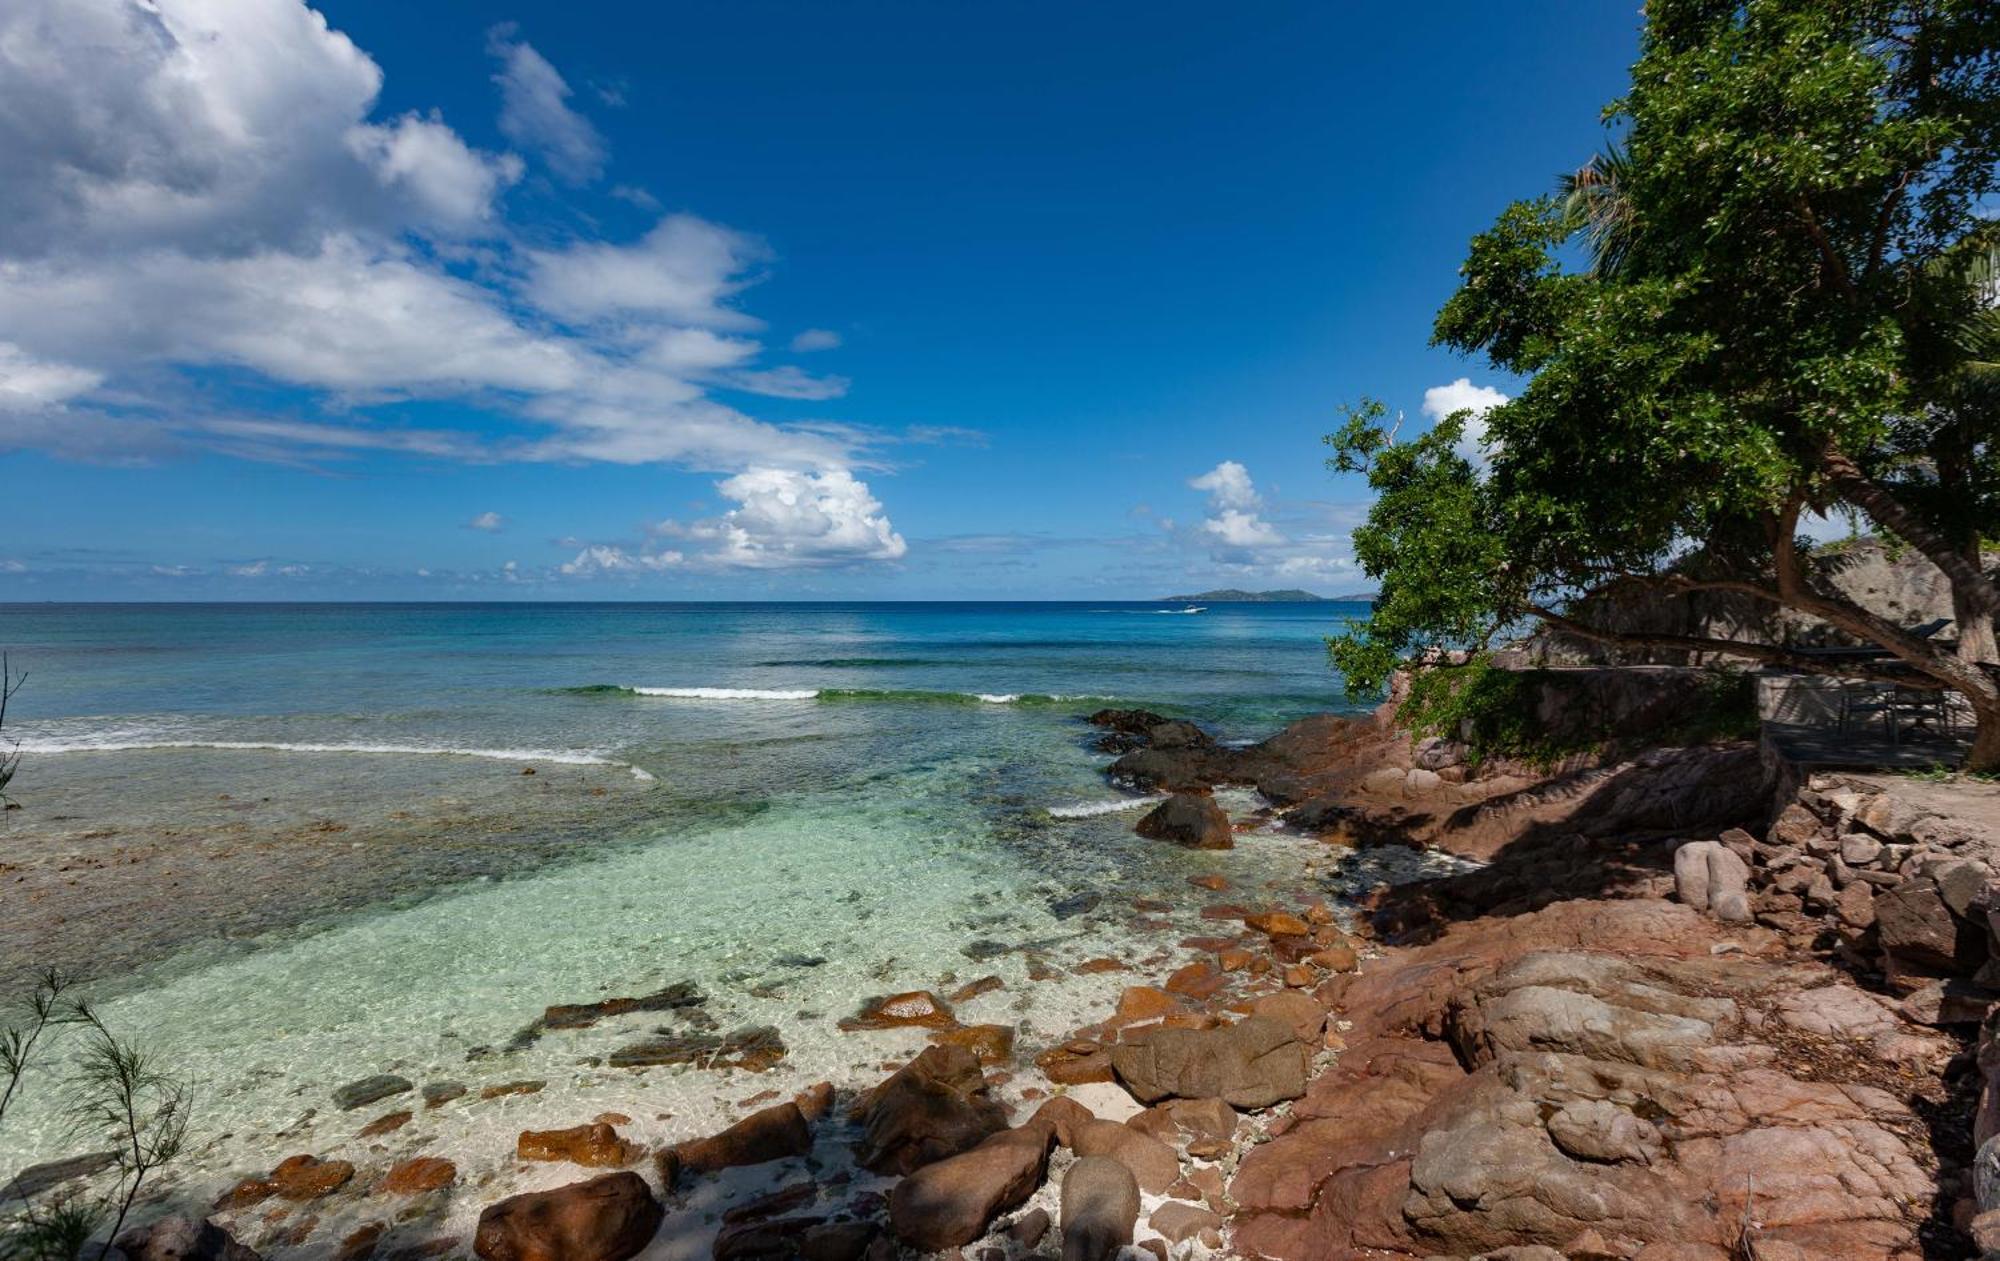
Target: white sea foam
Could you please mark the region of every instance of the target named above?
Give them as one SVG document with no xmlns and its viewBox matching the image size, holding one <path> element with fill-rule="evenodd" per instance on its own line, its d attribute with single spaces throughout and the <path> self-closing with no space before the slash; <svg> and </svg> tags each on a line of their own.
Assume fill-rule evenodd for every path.
<svg viewBox="0 0 2000 1261">
<path fill-rule="evenodd" d="M 631 687 L 630 691 L 638 695 L 687 699 L 736 700 L 806 700 L 816 698 L 820 693 L 818 689 L 801 689 L 797 690 L 712 687 Z"/>
<path fill-rule="evenodd" d="M 594 753 L 570 750 L 472 748 L 438 745 L 425 745 L 177 739 L 173 738 L 143 738 L 116 734 L 108 736 L 84 736 L 21 741 L 18 746 L 21 753 L 39 756 L 70 754 L 165 750 L 210 750 L 329 754 L 349 754 L 463 757 L 510 762 L 529 762 L 616 767 L 629 770 L 636 779 L 651 780 L 655 777 L 638 767 Z"/>
<path fill-rule="evenodd" d="M 1049 807 L 1047 813 L 1052 817 L 1062 819 L 1082 819 L 1124 812 L 1157 805 L 1168 799 L 1164 796 L 1149 796 L 1136 798 L 1125 798 L 1109 801 L 1078 803 Z"/>
</svg>

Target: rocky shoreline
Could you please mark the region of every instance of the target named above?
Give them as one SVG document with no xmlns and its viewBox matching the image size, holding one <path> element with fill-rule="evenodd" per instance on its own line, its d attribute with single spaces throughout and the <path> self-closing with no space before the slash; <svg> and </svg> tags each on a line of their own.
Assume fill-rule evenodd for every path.
<svg viewBox="0 0 2000 1261">
<path fill-rule="evenodd" d="M 869 1087 L 749 1093 L 721 1132 L 649 1151 L 615 1110 L 555 1130 L 523 1129 L 515 1152 L 532 1185 L 462 1179 L 448 1156 L 392 1146 L 414 1115 L 495 1095 L 388 1075 L 342 1088 L 335 1105 L 370 1112 L 357 1153 L 300 1153 L 128 1238 L 134 1258 L 269 1254 L 393 1261 L 474 1253 L 487 1261 L 801 1257 L 1138 1258 L 1632 1258 L 1661 1261 L 1965 1257 L 2000 1228 L 1973 1144 L 2000 1128 L 1985 1041 L 1992 873 L 1986 797 L 1914 782 L 1816 776 L 1741 744 L 1599 756 L 1555 769 L 1467 764 L 1462 748 L 1407 739 L 1384 720 L 1315 716 L 1249 748 L 1222 747 L 1193 725 L 1131 710 L 1094 715 L 1113 781 L 1168 797 L 1138 822 L 1140 834 L 1199 850 L 1230 846 L 1238 827 L 1280 825 L 1332 855 L 1424 846 L 1477 861 L 1343 905 L 1314 889 L 1235 889 L 1219 874 L 1191 880 L 1203 929 L 1146 958 L 1031 962 L 1029 966 L 1126 980 L 1113 1011 L 1047 1046 L 1017 1046 L 1014 1026 L 959 1018 L 1003 983 L 992 976 L 876 999 L 840 1027 L 921 1032 L 927 1047 Z M 663 993 L 551 1008 L 522 1037 L 637 1011 L 669 1022 L 610 1062 L 714 1069 L 718 1083 L 749 1083 L 786 1054 L 774 1031 L 707 1028 L 698 994 Z M 1251 787 L 1268 806 L 1232 824 L 1213 791 Z M 470 1200 L 480 1207 L 475 1230 L 438 1233 Z"/>
</svg>

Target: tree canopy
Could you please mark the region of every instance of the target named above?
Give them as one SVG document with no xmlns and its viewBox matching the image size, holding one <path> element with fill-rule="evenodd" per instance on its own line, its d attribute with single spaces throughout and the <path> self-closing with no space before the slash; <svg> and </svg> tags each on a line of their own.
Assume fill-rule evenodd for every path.
<svg viewBox="0 0 2000 1261">
<path fill-rule="evenodd" d="M 1373 617 L 1333 643 L 1335 662 L 1359 688 L 1377 687 L 1398 662 L 1427 647 L 1477 647 L 1535 617 L 1577 635 L 1620 640 L 1586 618 L 1579 596 L 1623 587 L 1651 599 L 1719 589 L 1811 614 L 1889 651 L 1914 682 L 1964 693 L 1980 719 L 1974 761 L 2000 766 L 2000 684 L 1987 668 L 2000 592 L 1980 564 L 1981 540 L 2000 534 L 1995 276 L 2000 273 L 2000 7 L 1987 0 L 1650 0 L 1629 91 L 1605 112 L 1616 143 L 1549 194 L 1516 202 L 1471 243 L 1459 288 L 1437 316 L 1434 339 L 1527 380 L 1515 398 L 1486 414 L 1483 459 L 1460 451 L 1468 415 L 1453 417 L 1414 440 L 1398 440 L 1379 404 L 1363 404 L 1330 439 L 1336 468 L 1366 472 L 1378 499 L 1356 538 L 1357 557 L 1382 589 Z M 1805 514 L 1852 512 L 1919 551 L 1947 578 L 1964 648 L 1948 652 L 1834 591 L 1798 525 Z M 1726 644 L 1750 659 L 1824 670 L 1785 644 Z"/>
</svg>

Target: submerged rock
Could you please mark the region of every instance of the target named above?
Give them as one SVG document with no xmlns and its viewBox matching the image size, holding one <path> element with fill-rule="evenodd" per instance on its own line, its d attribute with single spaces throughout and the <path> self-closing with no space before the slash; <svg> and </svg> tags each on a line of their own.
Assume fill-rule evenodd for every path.
<svg viewBox="0 0 2000 1261">
<path fill-rule="evenodd" d="M 859 1014 L 839 1021 L 839 1027 L 846 1031 L 891 1029 L 904 1027 L 949 1028 L 957 1024 L 951 1008 L 931 991 L 913 991 L 867 1000 Z"/>
<path fill-rule="evenodd" d="M 516 1195 L 488 1207 L 480 1216 L 474 1243 L 474 1252 L 485 1261 L 624 1261 L 646 1247 L 659 1227 L 665 1214 L 637 1173 L 621 1172 L 551 1190 Z"/>
<path fill-rule="evenodd" d="M 641 1154 L 638 1146 L 621 1138 L 611 1124 L 593 1123 L 561 1130 L 520 1132 L 517 1141 L 517 1158 L 526 1161 L 568 1162 L 588 1167 L 619 1168 L 635 1162 Z"/>
<path fill-rule="evenodd" d="M 742 1069 L 753 1072 L 765 1072 L 784 1059 L 788 1051 L 775 1026 L 752 1026 L 723 1035 L 662 1031 L 654 1037 L 613 1050 L 605 1062 L 612 1067 L 634 1068 L 682 1064 L 704 1069 Z"/>
<path fill-rule="evenodd" d="M 351 1110 L 396 1095 L 413 1090 L 415 1085 L 408 1079 L 394 1074 L 379 1074 L 344 1085 L 333 1092 L 333 1102 L 343 1110 Z"/>
<path fill-rule="evenodd" d="M 1180 791 L 1142 817 L 1135 826 L 1135 832 L 1142 837 L 1171 842 L 1186 848 L 1213 850 L 1234 848 L 1233 835 L 1228 817 L 1210 796 Z"/>
</svg>

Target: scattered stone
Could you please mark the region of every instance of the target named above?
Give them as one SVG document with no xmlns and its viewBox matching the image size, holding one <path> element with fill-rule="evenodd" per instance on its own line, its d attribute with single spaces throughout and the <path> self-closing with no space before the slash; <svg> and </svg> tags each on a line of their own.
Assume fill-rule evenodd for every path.
<svg viewBox="0 0 2000 1261">
<path fill-rule="evenodd" d="M 513 1196 L 488 1207 L 479 1218 L 473 1251 L 484 1261 L 623 1261 L 641 1251 L 656 1233 L 665 1214 L 641 1178 L 628 1170 L 559 1188 Z"/>
<path fill-rule="evenodd" d="M 465 1084 L 454 1081 L 446 1081 L 426 1084 L 422 1089 L 422 1097 L 427 1109 L 434 1109 L 463 1096 L 469 1091 Z"/>
<path fill-rule="evenodd" d="M 933 1044 L 959 1046 L 971 1050 L 984 1065 L 1004 1064 L 1012 1060 L 1016 1033 L 1014 1026 L 995 1024 L 982 1024 L 937 1031 L 929 1035 Z"/>
<path fill-rule="evenodd" d="M 1717 841 L 1683 843 L 1674 853 L 1674 870 L 1677 895 L 1682 902 L 1698 910 L 1710 912 L 1725 922 L 1747 922 L 1751 919 L 1748 896 L 1749 867 L 1733 850 Z"/>
<path fill-rule="evenodd" d="M 498 1098 L 533 1094 L 538 1093 L 546 1087 L 546 1081 L 530 1079 L 496 1084 L 485 1087 L 480 1090 L 478 1097 L 482 1101 Z"/>
<path fill-rule="evenodd" d="M 1129 1170 L 1141 1190 L 1154 1194 L 1162 1193 L 1180 1177 L 1180 1163 L 1173 1149 L 1159 1139 L 1127 1125 L 1104 1119 L 1093 1119 L 1075 1127 L 1071 1149 L 1080 1157 L 1100 1157 L 1115 1160 Z"/>
<path fill-rule="evenodd" d="M 1205 874 L 1189 878 L 1188 883 L 1194 887 L 1213 892 L 1225 891 L 1231 887 L 1230 882 L 1226 877 L 1216 874 Z"/>
<path fill-rule="evenodd" d="M 369 1123 L 356 1133 L 358 1138 L 375 1137 L 392 1132 L 400 1128 L 412 1119 L 413 1113 L 409 1111 L 400 1111 L 387 1114 Z"/>
<path fill-rule="evenodd" d="M 1086 913 L 1098 907 L 1102 901 L 1102 895 L 1094 892 L 1084 892 L 1057 899 L 1049 903 L 1048 909 L 1053 917 L 1059 921 L 1066 920 Z"/>
<path fill-rule="evenodd" d="M 342 1086 L 333 1092 L 333 1102 L 343 1110 L 350 1110 L 414 1089 L 414 1084 L 406 1078 L 392 1074 L 379 1074 Z"/>
<path fill-rule="evenodd" d="M 268 1180 L 275 1195 L 291 1201 L 306 1201 L 324 1197 L 343 1187 L 354 1176 L 354 1165 L 342 1160 L 321 1160 L 306 1153 L 287 1158 L 273 1170 Z"/>
<path fill-rule="evenodd" d="M 1031 1250 L 1039 1244 L 1051 1225 L 1051 1220 L 1047 1210 L 1036 1208 L 1024 1214 L 1008 1225 L 1005 1231 L 1006 1237 L 1020 1249 Z"/>
<path fill-rule="evenodd" d="M 1176 1201 L 1169 1201 L 1153 1211 L 1149 1219 L 1149 1226 L 1171 1243 L 1179 1243 L 1206 1230 L 1220 1230 L 1223 1220 L 1218 1214 L 1192 1204 Z"/>
<path fill-rule="evenodd" d="M 1241 916 L 1248 929 L 1273 937 L 1295 937 L 1310 938 L 1311 925 L 1297 915 L 1281 911 L 1245 914 Z"/>
<path fill-rule="evenodd" d="M 953 1006 L 967 1002 L 986 993 L 997 991 L 1004 988 L 1004 981 L 997 975 L 989 975 L 965 984 L 947 996 L 946 1003 Z"/>
<path fill-rule="evenodd" d="M 366 1261 L 373 1256 L 381 1239 L 388 1229 L 388 1224 L 380 1221 L 372 1221 L 359 1226 L 342 1239 L 335 1253 L 335 1261 Z"/>
<path fill-rule="evenodd" d="M 1108 1261 L 1123 1247 L 1131 1244 L 1140 1206 L 1140 1189 L 1128 1167 L 1114 1160 L 1098 1157 L 1084 1157 L 1073 1163 L 1065 1174 L 1061 1190 L 1062 1261 Z"/>
<path fill-rule="evenodd" d="M 0 1203 L 19 1204 L 63 1183 L 93 1175 L 112 1166 L 118 1157 L 116 1152 L 107 1151 L 90 1153 L 55 1161 L 29 1166 L 23 1169 L 0 1190 Z"/>
</svg>

